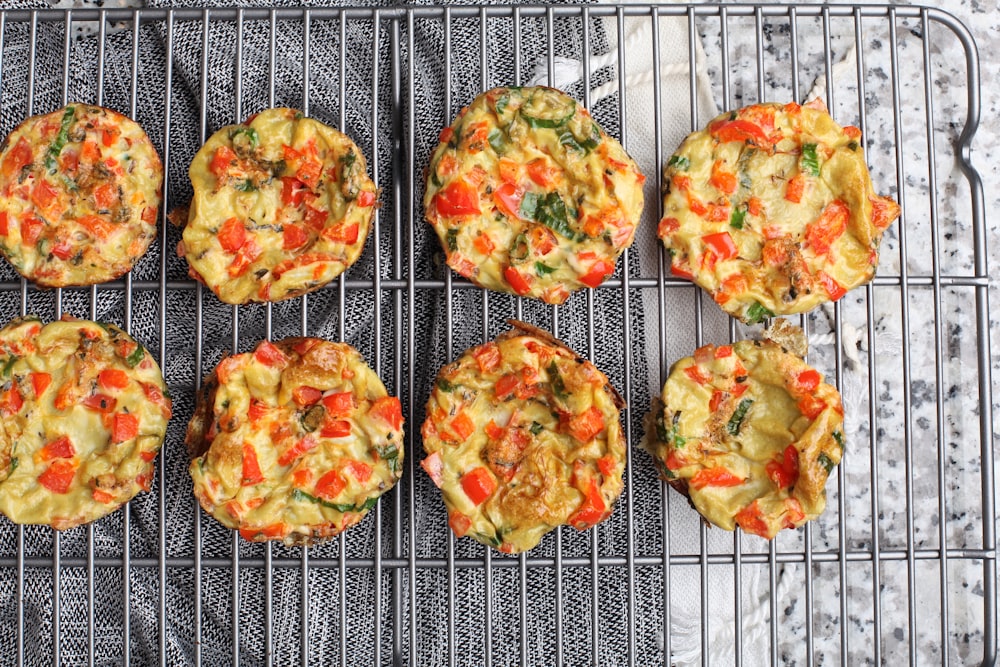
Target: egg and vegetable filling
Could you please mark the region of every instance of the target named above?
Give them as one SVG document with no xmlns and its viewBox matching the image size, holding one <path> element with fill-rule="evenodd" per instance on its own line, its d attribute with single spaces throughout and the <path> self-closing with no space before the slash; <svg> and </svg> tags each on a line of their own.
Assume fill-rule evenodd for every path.
<svg viewBox="0 0 1000 667">
<path fill-rule="evenodd" d="M 313 338 L 293 338 L 275 343 L 262 341 L 254 351 L 223 358 L 202 388 L 195 413 L 188 427 L 186 441 L 193 459 L 190 468 L 195 494 L 205 511 L 249 541 L 283 540 L 287 545 L 308 545 L 323 541 L 358 523 L 403 474 L 403 420 L 399 398 L 388 396 L 383 383 L 352 346 Z"/>
<path fill-rule="evenodd" d="M 627 449 L 619 421 L 619 408 L 625 407 L 603 373 L 543 331 L 512 320 L 515 329 L 486 344 L 474 347 L 439 372 L 427 406 L 427 417 L 422 429 L 424 448 L 428 455 L 421 464 L 441 491 L 449 513 L 449 523 L 456 536 L 467 536 L 506 553 L 517 553 L 533 548 L 552 528 L 566 523 L 582 531 L 608 518 L 621 491 Z"/>
<path fill-rule="evenodd" d="M 358 259 L 366 241 L 377 200 L 377 190 L 367 174 L 366 160 L 356 145 L 344 134 L 293 109 L 277 108 L 261 112 L 241 124 L 225 127 L 216 132 L 197 153 L 188 170 L 194 192 L 178 253 L 186 257 L 193 277 L 205 283 L 222 301 L 235 304 L 284 300 L 318 289 L 340 275 Z"/>
<path fill-rule="evenodd" d="M 0 330 L 0 511 L 15 523 L 48 525 L 61 530 L 96 520 L 131 500 L 140 490 L 149 490 L 154 471 L 153 463 L 163 441 L 172 406 L 158 366 L 146 350 L 122 330 L 112 325 L 68 318 L 45 325 L 33 317 L 21 317 Z"/>
<path fill-rule="evenodd" d="M 758 104 L 718 116 L 705 129 L 688 136 L 668 161 L 664 176 L 664 212 L 657 231 L 670 254 L 672 274 L 697 282 L 728 313 L 750 324 L 777 315 L 805 312 L 822 303 L 839 299 L 849 290 L 871 280 L 875 273 L 882 234 L 900 213 L 897 203 L 874 192 L 857 127 L 840 127 L 821 104 Z"/>
<path fill-rule="evenodd" d="M 839 393 L 801 359 L 770 341 L 741 341 L 728 346 L 707 345 L 674 364 L 663 390 L 662 405 L 655 408 L 655 433 L 646 442 L 663 478 L 688 498 L 701 515 L 714 525 L 732 531 L 737 524 L 745 531 L 770 539 L 782 528 L 795 528 L 819 516 L 825 507 L 825 483 L 834 466 L 840 462 L 843 451 L 843 411 Z"/>
<path fill-rule="evenodd" d="M 46 288 L 96 284 L 120 277 L 145 253 L 155 236 L 162 181 L 162 164 L 148 137 L 135 121 L 111 110 L 75 102 L 59 110 L 27 119 L 6 138 L 0 150 L 0 251 L 22 276 Z"/>
<path fill-rule="evenodd" d="M 541 87 L 491 89 L 478 97 L 440 134 L 440 142 L 430 162 L 424 199 L 425 215 L 438 234 L 450 268 L 482 287 L 560 304 L 581 287 L 597 287 L 614 271 L 617 259 L 632 242 L 643 208 L 642 185 L 645 179 L 617 141 L 607 135 L 575 100 L 556 89 Z"/>
</svg>

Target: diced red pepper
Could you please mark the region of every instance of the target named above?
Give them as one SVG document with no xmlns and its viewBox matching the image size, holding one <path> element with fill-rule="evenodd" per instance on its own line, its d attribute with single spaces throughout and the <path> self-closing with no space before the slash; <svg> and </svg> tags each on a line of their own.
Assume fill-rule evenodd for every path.
<svg viewBox="0 0 1000 667">
<path fill-rule="evenodd" d="M 252 398 L 248 410 L 248 418 L 251 426 L 256 426 L 259 422 L 267 413 L 269 409 L 267 404 L 257 399 Z"/>
<path fill-rule="evenodd" d="M 515 374 L 506 374 L 497 380 L 495 384 L 495 392 L 498 400 L 504 401 L 514 393 L 520 382 L 519 376 Z"/>
<path fill-rule="evenodd" d="M 58 198 L 59 191 L 52 186 L 45 178 L 37 179 L 30 193 L 31 200 L 38 208 L 44 210 L 49 208 Z"/>
<path fill-rule="evenodd" d="M 769 461 L 765 467 L 769 478 L 781 489 L 793 486 L 797 481 L 799 473 L 798 455 L 798 451 L 793 442 L 786 447 L 783 453 L 780 461 L 775 460 Z"/>
<path fill-rule="evenodd" d="M 839 199 L 829 203 L 816 220 L 807 225 L 805 233 L 806 244 L 818 255 L 824 255 L 829 253 L 832 245 L 846 230 L 850 214 L 850 209 L 846 203 Z"/>
<path fill-rule="evenodd" d="M 99 145 L 94 141 L 84 141 L 81 148 L 80 159 L 86 164 L 94 165 L 101 160 L 101 150 Z"/>
<path fill-rule="evenodd" d="M 330 438 L 336 438 L 347 437 L 352 433 L 351 421 L 336 419 L 325 421 L 320 430 L 321 437 Z"/>
<path fill-rule="evenodd" d="M 104 183 L 95 188 L 93 192 L 95 203 L 98 209 L 107 209 L 111 207 L 117 197 L 117 189 L 113 183 Z"/>
<path fill-rule="evenodd" d="M 658 223 L 658 236 L 662 239 L 666 239 L 671 234 L 679 229 L 680 223 L 678 219 L 673 217 L 665 217 Z"/>
<path fill-rule="evenodd" d="M 214 154 L 210 164 L 210 170 L 217 179 L 221 180 L 228 172 L 231 165 L 237 161 L 237 157 L 234 151 L 227 146 L 220 146 Z"/>
<path fill-rule="evenodd" d="M 490 440 L 498 441 L 502 439 L 507 430 L 497 425 L 494 420 L 491 419 L 487 424 L 485 428 L 485 432 Z"/>
<path fill-rule="evenodd" d="M 618 466 L 618 460 L 611 454 L 607 454 L 598 459 L 597 464 L 599 471 L 606 477 L 610 477 L 614 474 L 616 469 Z"/>
<path fill-rule="evenodd" d="M 322 391 L 312 387 L 301 385 L 292 390 L 292 396 L 293 400 L 297 405 L 302 406 L 312 405 L 320 401 L 322 397 Z"/>
<path fill-rule="evenodd" d="M 36 399 L 42 395 L 47 387 L 51 384 L 52 378 L 49 373 L 39 372 L 30 373 L 30 380 L 33 387 Z"/>
<path fill-rule="evenodd" d="M 339 495 L 347 485 L 339 471 L 333 470 L 323 475 L 317 482 L 315 489 L 317 496 L 325 500 L 331 501 Z"/>
<path fill-rule="evenodd" d="M 700 470 L 692 477 L 689 483 L 691 487 L 697 490 L 707 486 L 724 487 L 730 487 L 742 484 L 744 480 L 723 467 L 715 467 Z"/>
<path fill-rule="evenodd" d="M 74 254 L 74 249 L 71 244 L 63 242 L 59 242 L 54 244 L 51 250 L 52 255 L 64 261 L 70 259 Z"/>
<path fill-rule="evenodd" d="M 449 513 L 449 526 L 457 537 L 461 537 L 465 535 L 471 527 L 472 523 L 469 517 L 456 510 Z"/>
<path fill-rule="evenodd" d="M 236 253 L 243 246 L 246 241 L 246 229 L 244 223 L 236 217 L 231 217 L 222 224 L 217 235 L 218 240 L 224 251 L 228 253 Z"/>
<path fill-rule="evenodd" d="M 899 204 L 887 197 L 877 196 L 871 199 L 872 209 L 872 223 L 877 229 L 884 230 L 899 216 L 900 212 Z"/>
<path fill-rule="evenodd" d="M 282 185 L 282 204 L 285 206 L 290 206 L 298 207 L 301 203 L 306 190 L 303 183 L 296 178 L 291 176 L 281 177 Z"/>
<path fill-rule="evenodd" d="M 39 450 L 35 456 L 36 462 L 44 462 L 59 458 L 72 458 L 76 453 L 75 449 L 69 437 L 65 435 L 63 435 L 49 443 Z"/>
<path fill-rule="evenodd" d="M 323 232 L 323 237 L 333 242 L 342 243 L 350 245 L 356 243 L 359 237 L 360 231 L 359 223 L 355 223 L 348 225 L 338 225 L 326 228 Z"/>
<path fill-rule="evenodd" d="M 437 487 L 440 488 L 443 482 L 443 464 L 439 452 L 434 452 L 426 457 L 421 463 L 422 468 L 424 469 Z"/>
<path fill-rule="evenodd" d="M 484 255 L 489 255 L 493 253 L 495 246 L 489 236 L 489 235 L 484 232 L 479 233 L 473 241 L 473 244 L 477 251 Z"/>
<path fill-rule="evenodd" d="M 77 222 L 93 237 L 102 240 L 106 239 L 115 231 L 116 226 L 104 217 L 95 215 L 85 215 L 77 218 Z"/>
<path fill-rule="evenodd" d="M 757 535 L 766 538 L 770 538 L 770 531 L 768 525 L 762 516 L 757 499 L 736 514 L 734 518 L 736 522 L 745 532 Z"/>
<path fill-rule="evenodd" d="M 710 412 L 714 413 L 718 411 L 719 406 L 724 398 L 724 392 L 716 389 L 713 393 L 709 403 Z"/>
<path fill-rule="evenodd" d="M 295 177 L 309 187 L 313 189 L 317 187 L 319 183 L 319 178 L 322 171 L 322 164 L 318 159 L 309 158 L 303 161 L 296 172 Z"/>
<path fill-rule="evenodd" d="M 92 491 L 92 497 L 95 501 L 103 503 L 108 504 L 114 501 L 115 497 L 114 495 L 101 489 L 95 488 Z"/>
<path fill-rule="evenodd" d="M 259 484 L 265 480 L 261 472 L 257 456 L 256 450 L 250 442 L 244 441 L 242 445 L 242 478 L 241 485 L 245 486 Z"/>
<path fill-rule="evenodd" d="M 493 198 L 498 208 L 508 216 L 514 219 L 520 219 L 519 209 L 524 193 L 511 182 L 504 183 L 493 191 Z"/>
<path fill-rule="evenodd" d="M 31 146 L 25 137 L 22 136 L 12 149 L 7 154 L 0 168 L 5 179 L 10 180 L 14 178 L 23 168 L 32 163 L 33 157 Z"/>
<path fill-rule="evenodd" d="M 836 301 L 843 297 L 848 291 L 833 278 L 823 271 L 819 270 L 816 275 L 823 287 L 832 301 Z"/>
<path fill-rule="evenodd" d="M 759 216 L 763 209 L 763 203 L 758 197 L 752 196 L 747 201 L 747 209 L 748 213 L 752 216 Z"/>
<path fill-rule="evenodd" d="M 130 440 L 136 437 L 138 433 L 138 419 L 135 414 L 125 413 L 116 413 L 113 418 L 112 425 L 112 442 L 116 444 Z"/>
<path fill-rule="evenodd" d="M 81 402 L 86 407 L 97 412 L 104 413 L 109 413 L 113 412 L 117 402 L 116 399 L 107 395 L 98 393 L 89 396 Z"/>
<path fill-rule="evenodd" d="M 39 219 L 32 215 L 27 215 L 21 222 L 21 226 L 20 231 L 22 243 L 27 246 L 35 246 L 44 228 L 44 223 Z M 84 216 L 88 218 L 93 216 Z"/>
<path fill-rule="evenodd" d="M 613 263 L 602 260 L 599 260 L 593 264 L 588 272 L 579 278 L 580 282 L 589 287 L 594 288 L 598 287 L 605 279 L 609 275 L 614 272 L 615 266 Z"/>
<path fill-rule="evenodd" d="M 451 430 L 458 436 L 459 441 L 463 442 L 469 438 L 475 431 L 475 425 L 466 413 L 462 411 L 452 419 L 450 425 Z"/>
<path fill-rule="evenodd" d="M 261 250 L 252 239 L 248 239 L 237 252 L 231 264 L 227 269 L 229 276 L 235 278 L 241 276 L 246 273 L 250 266 L 261 254 Z"/>
<path fill-rule="evenodd" d="M 116 126 L 110 126 L 102 129 L 102 142 L 104 146 L 109 147 L 113 146 L 121 134 L 121 132 Z"/>
<path fill-rule="evenodd" d="M 322 402 L 328 414 L 333 417 L 343 417 L 351 414 L 354 408 L 354 404 L 352 392 L 336 392 L 328 395 L 322 398 Z"/>
<path fill-rule="evenodd" d="M 317 446 L 318 442 L 313 438 L 309 436 L 305 436 L 299 440 L 280 455 L 278 459 L 279 464 L 285 466 L 289 465 L 306 453 Z"/>
<path fill-rule="evenodd" d="M 0 211 L 0 235 L 7 236 L 9 232 L 9 220 L 8 215 L 6 211 Z"/>
<path fill-rule="evenodd" d="M 444 128 L 443 128 L 439 134 L 439 141 L 442 143 L 446 143 L 450 142 L 454 135 L 454 130 L 449 126 Z"/>
<path fill-rule="evenodd" d="M 479 193 L 477 188 L 464 179 L 458 179 L 451 182 L 434 196 L 434 203 L 437 213 L 444 216 L 451 216 L 474 215 L 480 213 L 479 202 Z"/>
<path fill-rule="evenodd" d="M 400 402 L 398 397 L 387 396 L 376 400 L 369 411 L 369 416 L 382 421 L 390 426 L 392 430 L 397 431 L 401 429 L 403 422 Z"/>
<path fill-rule="evenodd" d="M 495 343 L 491 342 L 476 348 L 472 353 L 478 365 L 481 372 L 486 373 L 494 370 L 499 366 L 501 359 L 499 348 Z"/>
<path fill-rule="evenodd" d="M 785 200 L 794 203 L 800 203 L 804 193 L 805 183 L 805 177 L 802 173 L 798 173 L 786 182 Z"/>
<path fill-rule="evenodd" d="M 579 507 L 567 519 L 568 524 L 581 531 L 585 530 L 595 525 L 605 517 L 607 507 L 596 480 L 590 479 L 585 491 L 582 491 L 584 497 Z"/>
<path fill-rule="evenodd" d="M 491 496 L 497 487 L 496 481 L 486 467 L 481 466 L 464 474 L 461 479 L 461 483 L 463 490 L 472 502 L 477 506 L 481 504 Z"/>
<path fill-rule="evenodd" d="M 507 266 L 504 271 L 504 277 L 516 294 L 523 296 L 530 292 L 530 285 L 526 278 L 516 269 L 511 266 Z"/>
<path fill-rule="evenodd" d="M 734 120 L 723 120 L 712 123 L 709 127 L 710 134 L 717 140 L 723 143 L 736 141 L 748 143 L 763 148 L 768 148 L 772 145 L 764 131 L 757 125 L 749 121 L 741 119 Z"/>
<path fill-rule="evenodd" d="M 702 236 L 702 242 L 713 251 L 719 260 L 726 260 L 735 257 L 738 253 L 737 248 L 732 238 L 728 232 L 721 232 Z"/>
<path fill-rule="evenodd" d="M 809 419 L 816 419 L 827 406 L 824 401 L 808 393 L 798 401 L 798 410 Z"/>
<path fill-rule="evenodd" d="M 709 180 L 710 184 L 724 194 L 730 195 L 736 191 L 738 183 L 737 178 L 735 174 L 724 170 L 725 163 L 721 160 L 716 160 L 712 167 L 711 176 Z"/>
<path fill-rule="evenodd" d="M 349 460 L 345 465 L 345 467 L 350 474 L 361 483 L 366 483 L 371 477 L 373 470 L 371 466 L 364 462 L 355 460 Z"/>
<path fill-rule="evenodd" d="M 733 349 L 731 345 L 723 345 L 715 348 L 714 357 L 717 359 L 727 358 L 733 354 Z"/>
<path fill-rule="evenodd" d="M 254 359 L 266 366 L 272 367 L 280 365 L 286 362 L 287 360 L 283 352 L 277 347 L 270 342 L 265 340 L 258 345 L 254 352 Z"/>
<path fill-rule="evenodd" d="M 560 180 L 561 172 L 558 167 L 551 164 L 547 158 L 536 158 L 527 163 L 526 167 L 529 178 L 538 185 L 547 188 L 555 184 Z"/>
<path fill-rule="evenodd" d="M 105 369 L 99 373 L 98 380 L 99 385 L 104 389 L 122 389 L 128 386 L 129 380 L 127 373 L 118 369 Z"/>
<path fill-rule="evenodd" d="M 369 207 L 375 204 L 376 196 L 374 192 L 367 190 L 362 190 L 358 195 L 356 200 L 358 205 L 362 207 Z"/>
<path fill-rule="evenodd" d="M 814 392 L 821 382 L 820 374 L 815 369 L 808 369 L 796 375 L 795 384 L 795 390 L 799 393 L 810 393 Z"/>
<path fill-rule="evenodd" d="M 69 459 L 57 459 L 44 471 L 37 478 L 39 483 L 44 487 L 54 493 L 64 494 L 68 492 L 74 478 L 78 464 Z"/>
<path fill-rule="evenodd" d="M 605 423 L 603 413 L 594 405 L 581 413 L 577 414 L 570 418 L 567 428 L 567 432 L 573 437 L 581 443 L 585 444 L 590 442 L 601 432 L 605 429 Z"/>
<path fill-rule="evenodd" d="M 301 225 L 287 224 L 283 228 L 282 238 L 283 240 L 282 248 L 285 250 L 293 250 L 299 248 L 307 243 L 309 239 L 309 233 Z"/>
<path fill-rule="evenodd" d="M 691 365 L 684 369 L 685 374 L 693 381 L 699 384 L 705 384 L 711 380 L 711 375 L 705 372 L 697 365 Z"/>
</svg>

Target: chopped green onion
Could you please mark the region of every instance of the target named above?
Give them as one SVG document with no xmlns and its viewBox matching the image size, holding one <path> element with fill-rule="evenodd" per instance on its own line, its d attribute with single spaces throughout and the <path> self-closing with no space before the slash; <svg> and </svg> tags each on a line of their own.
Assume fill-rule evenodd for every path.
<svg viewBox="0 0 1000 667">
<path fill-rule="evenodd" d="M 732 210 L 730 221 L 729 223 L 732 228 L 737 229 L 743 229 L 744 220 L 748 209 L 744 206 L 734 206 Z"/>
<path fill-rule="evenodd" d="M 688 157 L 677 155 L 673 155 L 669 160 L 667 164 L 668 167 L 673 167 L 679 171 L 687 171 L 690 167 L 690 161 Z"/>
<path fill-rule="evenodd" d="M 137 343 L 136 349 L 125 359 L 130 368 L 133 368 L 142 361 L 145 355 L 145 351 L 142 345 Z"/>
<path fill-rule="evenodd" d="M 457 237 L 459 230 L 456 228 L 452 228 L 447 230 L 446 239 L 447 246 L 449 250 L 453 252 L 457 250 Z"/>
<path fill-rule="evenodd" d="M 734 436 L 738 435 L 743 421 L 748 411 L 753 404 L 753 400 L 748 398 L 743 398 L 739 404 L 727 424 L 727 430 L 729 434 Z"/>
<path fill-rule="evenodd" d="M 832 434 L 834 439 L 842 450 L 844 449 L 844 439 L 843 435 L 839 430 L 835 430 Z"/>
<path fill-rule="evenodd" d="M 774 313 L 762 305 L 758 302 L 755 302 L 746 309 L 746 320 L 752 324 L 758 323 L 768 318 L 774 317 Z"/>
<path fill-rule="evenodd" d="M 68 132 L 75 115 L 75 108 L 69 105 L 64 112 L 61 122 L 60 129 L 54 141 L 49 147 L 45 160 L 46 168 L 53 174 L 56 170 L 56 161 L 68 140 Z"/>
<path fill-rule="evenodd" d="M 232 142 L 235 150 L 238 154 L 247 154 L 257 148 L 259 141 L 258 133 L 252 127 L 241 126 L 232 130 L 229 134 L 229 138 Z"/>
<path fill-rule="evenodd" d="M 379 497 L 378 496 L 369 498 L 358 508 L 358 511 L 364 511 L 372 509 L 378 503 Z"/>
<path fill-rule="evenodd" d="M 567 115 L 559 118 L 539 118 L 530 116 L 522 113 L 521 116 L 531 128 L 538 129 L 554 129 L 563 127 L 572 119 L 575 114 L 575 109 Z"/>
<path fill-rule="evenodd" d="M 825 470 L 828 475 L 830 474 L 835 464 L 831 458 L 825 453 L 821 452 L 818 457 L 818 462 Z"/>
<path fill-rule="evenodd" d="M 817 144 L 813 143 L 804 143 L 802 146 L 801 161 L 801 168 L 803 172 L 813 176 L 819 176 L 820 172 L 817 153 Z"/>
<path fill-rule="evenodd" d="M 437 387 L 442 391 L 447 392 L 453 392 L 456 386 L 447 380 L 443 378 L 438 378 L 436 382 Z"/>
<path fill-rule="evenodd" d="M 547 275 L 553 273 L 558 269 L 548 266 L 541 262 L 536 262 L 535 265 L 536 271 L 539 276 Z"/>
<path fill-rule="evenodd" d="M 514 243 L 510 250 L 510 257 L 514 260 L 522 260 L 527 259 L 529 253 L 528 242 L 525 234 L 521 233 L 515 238 Z"/>
<path fill-rule="evenodd" d="M 562 378 L 556 365 L 555 361 L 552 361 L 547 370 L 550 376 L 550 380 L 553 392 L 558 398 L 563 399 L 567 398 L 566 389 Z"/>
<path fill-rule="evenodd" d="M 9 473 L 13 473 L 17 468 L 19 464 L 19 460 L 18 457 L 12 457 L 10 461 Z"/>
</svg>

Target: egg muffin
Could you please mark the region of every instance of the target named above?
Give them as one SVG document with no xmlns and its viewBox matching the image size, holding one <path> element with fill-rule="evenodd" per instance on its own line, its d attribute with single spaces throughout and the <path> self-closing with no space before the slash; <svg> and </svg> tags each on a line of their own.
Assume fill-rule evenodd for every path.
<svg viewBox="0 0 1000 667">
<path fill-rule="evenodd" d="M 671 256 L 671 273 L 698 283 L 730 315 L 753 324 L 775 315 L 803 313 L 825 302 L 838 300 L 848 291 L 871 280 L 875 273 L 882 234 L 900 213 L 893 199 L 875 194 L 857 128 L 837 125 L 820 102 L 805 106 L 794 104 L 758 104 L 718 116 L 704 129 L 688 136 L 669 160 L 664 173 L 664 210 L 657 232 Z"/>
<path fill-rule="evenodd" d="M 403 420 L 399 398 L 388 396 L 383 383 L 352 346 L 313 338 L 291 338 L 275 343 L 263 341 L 251 352 L 224 357 L 203 385 L 185 437 L 192 459 L 189 471 L 194 481 L 194 493 L 206 512 L 250 541 L 282 540 L 287 545 L 312 545 L 323 541 L 359 522 L 401 475 L 403 459 Z"/>
<path fill-rule="evenodd" d="M 449 514 L 449 525 L 458 537 L 465 535 L 508 554 L 532 549 L 552 528 L 565 523 L 584 531 L 607 518 L 623 487 L 622 479 L 627 448 L 619 421 L 619 409 L 625 405 L 602 372 L 545 332 L 523 323 L 510 321 L 517 328 L 488 343 L 473 348 L 440 370 L 427 405 L 427 417 L 421 429 L 426 457 L 421 465 L 440 489 Z"/>
<path fill-rule="evenodd" d="M 365 158 L 350 137 L 293 109 L 275 107 L 248 118 L 243 124 L 224 127 L 214 134 L 196 154 L 188 170 L 194 192 L 178 253 L 186 257 L 192 277 L 205 283 L 223 302 L 235 304 L 284 300 L 315 290 L 339 276 L 359 258 L 366 240 L 377 201 L 377 189 L 367 174 Z"/>
<path fill-rule="evenodd" d="M 74 102 L 56 111 L 27 119 L 8 136 L 0 147 L 0 251 L 21 275 L 43 287 L 59 287 L 96 284 L 121 277 L 144 254 L 156 235 L 157 210 L 160 204 L 163 172 L 158 154 L 142 128 L 132 120 L 110 109 Z"/>
<path fill-rule="evenodd" d="M 743 341 L 723 346 L 705 345 L 672 366 L 660 400 L 654 408 L 655 429 L 647 435 L 647 446 L 664 480 L 684 495 L 707 521 L 728 531 L 739 525 L 744 531 L 770 539 L 782 528 L 796 528 L 819 516 L 826 506 L 825 482 L 843 454 L 843 411 L 839 394 L 817 371 L 773 341 Z"/>
<path fill-rule="evenodd" d="M 642 174 L 618 142 L 604 132 L 581 105 L 561 91 L 544 87 L 506 87 L 486 91 L 460 112 L 450 127 L 445 128 L 429 165 L 424 200 L 426 218 L 435 229 L 446 255 L 448 266 L 481 287 L 561 304 L 580 287 L 596 287 L 614 271 L 617 258 L 632 242 L 643 209 Z"/>
<path fill-rule="evenodd" d="M 60 530 L 97 520 L 132 499 L 141 490 L 149 490 L 154 471 L 153 462 L 161 446 L 171 414 L 171 403 L 158 365 L 143 347 L 122 330 L 112 325 L 68 318 L 44 325 L 35 317 L 21 317 L 0 328 L 0 511 L 15 523 L 48 525 Z"/>
</svg>

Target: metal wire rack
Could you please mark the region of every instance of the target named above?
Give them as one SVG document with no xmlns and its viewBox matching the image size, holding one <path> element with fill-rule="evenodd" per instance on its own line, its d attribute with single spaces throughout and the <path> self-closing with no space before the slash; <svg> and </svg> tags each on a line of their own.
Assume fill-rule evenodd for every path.
<svg viewBox="0 0 1000 667">
<path fill-rule="evenodd" d="M 192 281 L 171 250 L 179 235 L 162 212 L 159 243 L 126 279 L 89 289 L 38 291 L 3 266 L 0 305 L 6 315 L 111 317 L 141 339 L 161 361 L 177 407 L 151 492 L 96 524 L 62 533 L 0 521 L 0 664 L 643 664 L 696 661 L 722 663 L 994 663 L 997 649 L 997 591 L 987 263 L 982 185 L 969 155 L 979 120 L 979 64 L 975 44 L 964 26 L 940 10 L 914 6 L 501 6 L 28 11 L 0 11 L 2 130 L 76 98 L 114 107 L 140 120 L 162 153 L 167 201 L 183 204 L 187 161 L 214 126 L 276 104 L 297 106 L 358 138 L 384 195 L 368 255 L 324 292 L 280 306 L 224 308 Z M 877 278 L 836 305 L 799 319 L 814 343 L 810 360 L 841 386 L 855 436 L 831 483 L 828 511 L 813 525 L 771 541 L 709 529 L 656 479 L 640 445 L 645 404 L 673 361 L 703 343 L 746 335 L 688 283 L 669 277 L 661 254 L 631 249 L 609 282 L 557 309 L 481 292 L 436 264 L 421 213 L 422 169 L 439 130 L 479 89 L 557 78 L 568 61 L 578 67 L 570 88 L 630 150 L 650 154 L 649 212 L 639 235 L 654 235 L 659 171 L 675 140 L 676 102 L 686 130 L 699 126 L 708 98 L 722 108 L 758 101 L 801 100 L 817 76 L 828 84 L 820 90 L 839 122 L 861 126 L 878 189 L 895 193 L 903 218 L 887 235 Z M 181 436 L 198 378 L 214 364 L 220 327 L 225 347 L 247 349 L 263 336 L 324 333 L 356 344 L 403 403 L 408 423 L 406 475 L 362 525 L 328 545 L 304 550 L 247 544 L 202 517 L 191 497 Z M 631 447 L 624 495 L 610 523 L 584 535 L 558 529 L 530 554 L 510 558 L 454 538 L 433 512 L 438 501 L 414 463 L 421 457 L 419 428 L 431 365 L 501 331 L 511 314 L 550 328 L 606 368 L 630 405 L 625 424 Z M 426 312 L 436 312 L 444 334 L 426 350 Z M 632 79 L 629 66 L 646 54 L 652 75 Z M 642 84 L 653 91 L 645 108 L 627 93 Z M 360 311 L 372 317 L 358 335 L 351 318 Z M 651 144 L 635 139 L 639 125 L 651 128 Z M 680 90 L 663 78 L 670 68 L 680 72 Z"/>
</svg>

